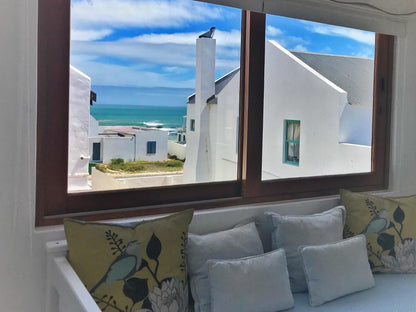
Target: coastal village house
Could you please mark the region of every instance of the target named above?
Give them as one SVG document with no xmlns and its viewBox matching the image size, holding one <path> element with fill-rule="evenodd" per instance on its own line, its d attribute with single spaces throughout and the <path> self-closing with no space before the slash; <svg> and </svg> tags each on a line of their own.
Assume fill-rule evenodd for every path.
<svg viewBox="0 0 416 312">
<path fill-rule="evenodd" d="M 266 44 L 265 67 L 264 118 L 263 139 L 263 156 L 262 179 L 285 178 L 343 173 L 367 172 L 371 170 L 372 93 L 374 65 L 372 59 L 301 52 L 290 52 L 274 41 L 268 41 Z M 215 81 L 215 39 L 207 38 L 198 38 L 197 45 L 196 92 L 187 99 L 187 131 L 186 160 L 184 168 L 184 180 L 190 182 L 236 180 L 237 165 L 239 110 L 239 95 L 240 72 L 238 68 Z"/>
<path fill-rule="evenodd" d="M 90 102 L 91 80 L 88 76 L 71 66 L 70 71 L 69 125 L 68 170 L 68 191 L 75 191 L 96 189 L 95 185 L 89 185 L 88 180 L 88 165 L 90 161 L 104 163 L 110 163 L 112 159 L 120 158 L 126 161 L 148 160 L 151 161 L 163 161 L 167 159 L 168 149 L 168 132 L 155 129 L 139 127 L 117 126 L 99 127 L 98 123 L 90 114 Z M 108 180 L 108 178 L 97 173 L 93 183 L 103 185 L 99 180 Z M 109 188 L 121 188 L 116 181 L 110 181 Z"/>
<path fill-rule="evenodd" d="M 36 165 L 41 160 L 49 165 L 53 177 L 63 173 L 65 180 L 68 173 L 65 167 L 56 166 L 55 162 L 66 156 L 68 150 L 64 149 L 60 158 L 53 153 L 44 153 L 41 159 L 36 159 L 40 148 L 37 138 L 43 134 L 53 152 L 61 149 L 59 142 L 37 128 L 37 117 L 45 113 L 44 108 L 38 99 L 37 84 L 39 80 L 38 75 L 47 72 L 45 63 L 39 63 L 38 48 L 55 49 L 68 37 L 60 36 L 58 41 L 38 43 L 38 25 L 42 25 L 42 20 L 38 20 L 38 10 L 43 3 L 52 1 L 12 0 L 1 0 L 0 5 L 0 105 L 2 110 L 0 116 L 0 161 L 1 167 L 0 186 L 0 246 L 2 251 L 0 257 L 0 293 L 1 311 L 46 312 L 46 287 L 47 257 L 45 246 L 47 242 L 65 238 L 62 226 L 44 223 L 36 203 L 36 193 L 49 179 L 37 180 L 44 172 Z M 257 11 L 268 10 L 272 2 L 278 4 L 287 15 L 371 30 L 394 35 L 395 39 L 394 47 L 389 53 L 394 53 L 393 84 L 389 146 L 388 167 L 388 184 L 380 191 L 382 195 L 395 196 L 415 194 L 416 180 L 416 119 L 416 59 L 414 55 L 416 48 L 416 15 L 396 16 L 385 14 L 367 7 L 340 8 L 324 0 L 311 1 L 299 0 L 286 1 L 274 0 L 259 3 Z M 202 233 L 208 229 L 215 230 L 232 226 L 236 220 L 242 220 L 251 212 L 258 212 L 262 206 L 275 207 L 282 204 L 268 200 L 261 205 L 255 204 L 238 207 L 223 208 L 218 203 L 215 209 L 197 212 L 192 222 L 192 229 Z M 284 213 L 303 213 L 299 208 L 299 203 L 318 209 L 321 205 L 339 196 L 333 195 L 326 197 L 310 198 L 290 201 Z M 370 0 L 377 6 L 385 4 L 402 13 L 414 10 L 410 1 Z M 302 145 L 305 135 L 302 117 L 287 117 L 300 121 L 300 149 L 299 168 L 307 155 L 302 154 Z M 54 95 L 54 89 L 47 95 L 63 100 L 51 103 L 46 110 L 52 112 L 66 100 L 61 91 Z M 61 122 L 60 116 L 50 113 L 43 126 L 55 129 Z M 69 214 L 66 200 L 61 202 L 59 214 Z M 52 16 L 58 21 L 64 20 L 57 12 L 41 15 L 43 19 Z M 46 195 L 56 194 L 61 189 L 52 185 Z M 195 129 L 199 128 L 198 121 L 199 115 L 195 115 Z M 53 0 L 63 6 L 65 1 Z M 53 211 L 47 215 L 49 220 L 53 217 Z M 72 201 L 82 196 L 70 196 Z M 50 293 L 49 298 L 56 298 L 56 294 Z M 252 2 L 241 0 L 241 5 Z M 282 161 L 282 155 L 278 155 L 278 161 Z M 102 220 L 110 217 L 101 215 Z M 277 124 L 283 127 L 281 119 Z M 95 205 L 93 200 L 88 205 Z M 170 199 L 164 203 L 169 205 Z M 55 9 L 59 11 L 58 4 Z"/>
</svg>

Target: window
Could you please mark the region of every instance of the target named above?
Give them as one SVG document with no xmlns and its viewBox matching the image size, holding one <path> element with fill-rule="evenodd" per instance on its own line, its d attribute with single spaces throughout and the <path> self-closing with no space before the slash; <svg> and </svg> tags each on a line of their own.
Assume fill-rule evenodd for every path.
<svg viewBox="0 0 416 312">
<path fill-rule="evenodd" d="M 147 154 L 155 154 L 156 152 L 156 141 L 148 141 L 147 144 Z"/>
<path fill-rule="evenodd" d="M 101 159 L 101 143 L 93 142 L 93 146 L 92 159 L 94 161 L 100 161 Z"/>
<path fill-rule="evenodd" d="M 300 135 L 300 121 L 289 120 L 285 120 L 285 131 L 284 162 L 292 164 L 299 165 Z"/>
<path fill-rule="evenodd" d="M 102 192 L 67 193 L 68 163 L 68 113 L 69 71 L 70 13 L 71 6 L 69 1 L 43 0 L 38 3 L 38 77 L 37 142 L 36 225 L 48 225 L 59 224 L 64 216 L 70 215 L 90 220 L 95 219 L 127 217 L 141 215 L 172 212 L 192 206 L 196 209 L 200 209 L 278 200 L 335 194 L 343 187 L 358 190 L 372 190 L 386 187 L 388 179 L 389 141 L 389 122 L 392 85 L 392 72 L 394 37 L 377 34 L 375 53 L 374 102 L 372 148 L 371 172 L 365 173 L 262 181 L 262 136 L 263 128 L 264 66 L 266 27 L 265 14 L 243 11 L 242 20 L 240 80 L 239 137 L 239 152 L 237 156 L 237 178 L 233 181 L 224 181 L 163 187 Z M 234 156 L 234 128 L 229 136 Z M 231 122 L 223 124 L 235 124 L 235 116 L 231 116 Z M 51 141 L 58 142 L 53 147 Z M 216 105 L 214 99 L 210 105 Z M 189 135 L 187 145 L 191 139 Z"/>
<path fill-rule="evenodd" d="M 190 119 L 190 131 L 195 131 L 195 119 Z"/>
</svg>

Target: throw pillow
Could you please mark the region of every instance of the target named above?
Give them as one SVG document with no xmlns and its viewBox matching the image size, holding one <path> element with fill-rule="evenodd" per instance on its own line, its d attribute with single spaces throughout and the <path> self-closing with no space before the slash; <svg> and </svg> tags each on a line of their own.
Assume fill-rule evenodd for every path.
<svg viewBox="0 0 416 312">
<path fill-rule="evenodd" d="M 366 240 L 364 234 L 338 242 L 323 245 L 299 247 L 303 259 L 305 274 L 308 286 L 310 302 L 310 306 L 317 306 L 340 297 L 372 287 L 375 285 L 374 279 L 368 261 L 366 246 Z"/>
<path fill-rule="evenodd" d="M 344 236 L 349 237 L 359 234 L 365 234 L 367 239 L 367 246 L 369 261 L 373 272 L 416 273 L 416 196 L 397 197 L 385 198 L 378 196 L 361 193 L 357 193 L 345 190 L 341 190 L 341 200 L 346 209 L 347 215 Z"/>
<path fill-rule="evenodd" d="M 190 286 L 194 302 L 195 312 L 211 312 L 210 286 L 208 278 L 208 271 L 207 260 L 214 259 L 234 259 L 256 255 L 263 253 L 263 247 L 255 225 L 253 222 L 246 225 L 228 230 L 204 235 L 195 235 L 190 233 L 188 236 L 187 253 L 188 269 L 190 277 Z"/>
<path fill-rule="evenodd" d="M 291 288 L 292 292 L 300 292 L 307 291 L 307 286 L 304 274 L 302 260 L 298 248 L 302 245 L 312 245 L 329 243 L 338 241 L 342 239 L 342 235 L 344 224 L 345 207 L 339 206 L 318 214 L 297 216 L 295 215 L 289 216 L 285 216 L 270 212 L 266 213 L 271 220 L 273 226 L 272 237 L 272 245 L 273 249 L 283 248 L 286 253 Z"/>
<path fill-rule="evenodd" d="M 293 296 L 290 290 L 290 286 L 285 253 L 283 249 L 279 249 L 265 254 L 240 259 L 230 260 L 208 260 L 208 265 L 211 299 L 211 311 L 214 312 L 267 312 L 284 310 L 293 307 L 294 303 Z"/>
<path fill-rule="evenodd" d="M 188 210 L 165 217 L 138 223 L 132 227 L 111 224 L 84 222 L 68 219 L 64 220 L 64 224 L 69 252 L 69 261 L 100 308 L 108 312 L 129 311 L 144 309 L 148 311 L 187 311 L 188 302 L 187 275 L 185 253 L 187 238 L 188 227 L 193 215 L 193 210 Z"/>
</svg>

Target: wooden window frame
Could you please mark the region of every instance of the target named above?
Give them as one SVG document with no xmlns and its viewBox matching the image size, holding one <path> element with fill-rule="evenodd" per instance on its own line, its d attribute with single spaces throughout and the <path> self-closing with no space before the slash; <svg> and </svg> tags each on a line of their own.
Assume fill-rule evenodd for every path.
<svg viewBox="0 0 416 312">
<path fill-rule="evenodd" d="M 74 193 L 67 193 L 68 157 L 68 123 L 70 35 L 70 0 L 38 0 L 38 83 L 37 118 L 36 191 L 36 226 L 61 224 L 64 217 L 75 217 L 86 220 L 110 219 L 167 213 L 190 208 L 203 209 L 334 194 L 338 193 L 340 188 L 349 188 L 353 190 L 372 190 L 386 188 L 388 183 L 390 118 L 390 108 L 392 89 L 392 74 L 394 37 L 377 34 L 375 61 L 376 65 L 374 91 L 372 169 L 371 173 L 261 181 L 262 141 L 263 109 L 265 28 L 265 15 L 248 11 L 242 12 L 242 38 L 241 45 L 239 144 L 237 181 L 218 182 L 96 192 Z"/>
</svg>

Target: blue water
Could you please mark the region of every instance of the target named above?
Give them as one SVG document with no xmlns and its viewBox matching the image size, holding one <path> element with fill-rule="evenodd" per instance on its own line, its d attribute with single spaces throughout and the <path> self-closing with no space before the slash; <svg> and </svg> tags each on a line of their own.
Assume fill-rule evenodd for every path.
<svg viewBox="0 0 416 312">
<path fill-rule="evenodd" d="M 90 114 L 98 121 L 100 126 L 113 126 L 117 125 L 134 126 L 152 127 L 174 129 L 182 126 L 183 118 L 186 114 L 186 106 L 176 107 L 152 106 L 124 105 L 112 105 L 96 104 L 90 107 Z"/>
</svg>

